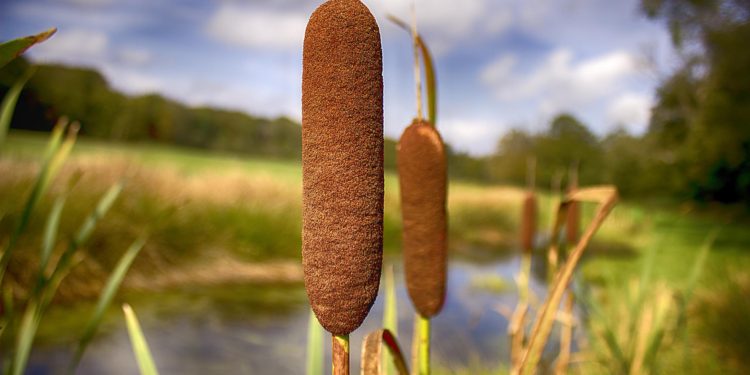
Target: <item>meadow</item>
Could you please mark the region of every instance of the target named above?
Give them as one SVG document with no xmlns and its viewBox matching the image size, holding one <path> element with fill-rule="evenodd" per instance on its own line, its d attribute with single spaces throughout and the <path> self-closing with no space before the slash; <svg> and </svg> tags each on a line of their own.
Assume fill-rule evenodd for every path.
<svg viewBox="0 0 750 375">
<path fill-rule="evenodd" d="M 99 196 L 113 183 L 123 178 L 127 186 L 114 206 L 97 227 L 85 250 L 86 258 L 60 288 L 59 301 L 73 311 L 80 301 L 95 297 L 128 240 L 145 233 L 149 240 L 123 283 L 124 293 L 164 291 L 194 286 L 300 284 L 301 169 L 299 161 L 249 158 L 160 145 L 107 143 L 84 138 L 77 141 L 74 152 L 43 202 L 18 248 L 19 256 L 8 269 L 21 293 L 31 265 L 35 264 L 39 238 L 54 197 L 68 191 L 70 195 L 61 226 L 61 238 L 69 237 Z M 677 291 L 685 287 L 701 245 L 713 229 L 720 229 L 689 305 L 689 341 L 670 342 L 663 352 L 663 371 L 681 369 L 685 349 L 692 355 L 694 372 L 742 372 L 750 356 L 750 325 L 746 318 L 750 306 L 744 297 L 750 294 L 750 237 L 746 221 L 685 206 L 644 204 L 626 201 L 619 205 L 597 235 L 579 271 L 578 279 L 595 289 L 604 306 L 625 294 L 629 284 L 643 272 L 646 259 L 653 259 L 652 278 Z M 522 194 L 522 188 L 451 180 L 448 199 L 450 258 L 479 263 L 518 251 L 516 232 Z M 14 131 L 9 136 L 0 159 L 0 232 L 9 233 L 38 168 L 38 159 L 46 141 L 46 134 Z M 384 243 L 386 255 L 394 257 L 399 254 L 401 231 L 396 173 L 386 172 Z M 542 192 L 539 205 L 541 234 L 550 226 L 554 195 Z M 43 340 L 57 334 L 51 322 L 40 331 Z M 547 235 L 537 238 L 542 259 Z M 591 220 L 592 207 L 585 207 L 583 221 Z M 544 269 L 533 269 L 538 278 L 544 280 Z M 499 331 L 496 339 L 505 338 Z"/>
</svg>

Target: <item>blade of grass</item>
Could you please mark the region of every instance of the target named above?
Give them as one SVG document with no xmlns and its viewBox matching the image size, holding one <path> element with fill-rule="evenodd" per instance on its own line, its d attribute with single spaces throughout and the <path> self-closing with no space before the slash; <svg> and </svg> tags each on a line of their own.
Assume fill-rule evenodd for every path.
<svg viewBox="0 0 750 375">
<path fill-rule="evenodd" d="M 2 284 L 4 274 L 15 244 L 19 237 L 25 230 L 33 211 L 44 193 L 48 185 L 48 181 L 52 179 L 55 171 L 50 168 L 53 159 L 58 159 L 67 155 L 58 156 L 61 150 L 62 136 L 68 121 L 61 118 L 54 128 L 46 149 L 41 169 L 35 181 L 30 194 L 25 202 L 20 221 L 19 221 L 10 237 L 0 258 L 0 284 Z M 68 141 L 73 142 L 75 138 L 74 132 L 72 137 L 68 137 Z"/>
<path fill-rule="evenodd" d="M 583 254 L 589 242 L 614 207 L 617 201 L 617 192 L 616 188 L 608 186 L 590 189 L 582 189 L 571 192 L 561 204 L 556 222 L 562 222 L 561 212 L 565 212 L 565 208 L 572 200 L 581 200 L 585 201 L 592 200 L 600 202 L 593 220 L 573 250 L 569 255 L 568 259 L 557 275 L 553 286 L 548 295 L 546 300 L 537 315 L 528 346 L 524 354 L 520 370 L 524 374 L 530 374 L 534 373 L 552 328 L 555 318 L 555 312 L 572 277 L 575 267 Z M 555 228 L 555 232 L 559 232 L 559 228 Z M 557 241 L 557 235 L 553 240 Z"/>
<path fill-rule="evenodd" d="M 9 373 L 13 375 L 20 375 L 24 372 L 39 322 L 39 307 L 38 300 L 32 298 L 27 305 L 20 323 L 16 341 L 15 354 L 11 362 Z"/>
<path fill-rule="evenodd" d="M 324 331 L 312 310 L 310 310 L 308 326 L 306 370 L 306 375 L 322 375 L 324 371 L 324 355 L 323 351 L 324 341 Z"/>
<path fill-rule="evenodd" d="M 398 327 L 397 300 L 396 297 L 393 264 L 386 268 L 386 275 L 384 279 L 385 287 L 385 299 L 384 306 L 383 327 L 392 333 L 393 337 L 397 337 Z M 395 365 L 388 361 L 389 353 L 384 351 L 384 360 L 387 364 L 384 369 L 384 374 L 388 375 L 396 373 Z"/>
<path fill-rule="evenodd" d="M 370 333 L 365 337 L 362 348 L 362 374 L 367 375 L 374 375 L 381 374 L 383 368 L 382 359 L 383 357 L 381 352 L 384 344 L 388 349 L 398 374 L 401 375 L 408 375 L 409 373 L 404 357 L 395 337 L 386 329 L 380 329 Z"/>
<path fill-rule="evenodd" d="M 35 71 L 35 69 L 31 68 L 19 79 L 15 83 L 7 92 L 0 105 L 0 148 L 4 144 L 7 133 L 9 131 L 10 125 L 16 105 L 18 99 L 23 88 Z"/>
<path fill-rule="evenodd" d="M 43 42 L 52 36 L 57 30 L 56 28 L 51 28 L 38 34 L 19 38 L 1 43 L 0 46 L 0 67 L 5 65 L 22 54 L 28 49 L 34 45 Z"/>
<path fill-rule="evenodd" d="M 84 352 L 97 330 L 103 318 L 123 280 L 132 263 L 145 244 L 145 238 L 141 237 L 134 242 L 123 254 L 110 275 L 102 291 L 94 311 L 85 328 L 72 362 L 70 366 L 70 373 L 73 373 L 82 358 Z"/>
<path fill-rule="evenodd" d="M 100 199 L 95 208 L 84 221 L 77 233 L 75 238 L 70 240 L 68 247 L 60 257 L 50 277 L 37 286 L 36 293 L 41 294 L 41 308 L 43 312 L 47 307 L 56 293 L 62 281 L 70 271 L 82 258 L 78 257 L 78 250 L 88 239 L 99 220 L 105 215 L 121 192 L 123 187 L 123 183 L 119 183 L 112 186 Z"/>
<path fill-rule="evenodd" d="M 602 337 L 612 356 L 616 361 L 619 368 L 622 373 L 627 373 L 628 362 L 621 347 L 617 341 L 615 333 L 609 318 L 600 305 L 592 296 L 589 288 L 585 288 L 577 295 L 582 299 L 584 303 L 591 311 L 591 316 L 595 317 L 602 327 L 603 332 L 601 332 Z M 590 333 L 590 337 L 594 337 L 594 330 L 584 330 Z M 611 365 L 611 363 L 606 363 L 606 365 Z"/>
<path fill-rule="evenodd" d="M 55 244 L 61 216 L 66 200 L 66 196 L 62 196 L 57 198 L 48 217 L 43 236 L 42 247 L 40 262 L 40 269 L 39 273 L 40 277 L 44 277 L 45 272 Z"/>
<path fill-rule="evenodd" d="M 141 375 L 159 375 L 155 365 L 149 348 L 142 331 L 140 325 L 134 312 L 128 304 L 124 304 L 122 307 L 126 320 L 127 329 L 135 356 L 138 363 Z"/>
<path fill-rule="evenodd" d="M 425 86 L 427 95 L 428 119 L 433 126 L 436 126 L 437 114 L 437 98 L 436 75 L 434 67 L 434 61 L 428 47 L 421 36 L 422 35 L 416 34 L 416 40 L 421 52 L 425 77 Z M 389 14 L 386 17 L 395 24 L 410 33 L 412 32 L 411 27 L 405 22 L 393 15 Z"/>
</svg>

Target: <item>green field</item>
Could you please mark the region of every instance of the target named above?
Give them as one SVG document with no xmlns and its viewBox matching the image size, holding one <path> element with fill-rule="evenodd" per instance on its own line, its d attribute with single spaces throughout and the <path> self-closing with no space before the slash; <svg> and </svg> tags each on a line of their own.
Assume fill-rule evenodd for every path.
<svg viewBox="0 0 750 375">
<path fill-rule="evenodd" d="M 29 234 L 19 243 L 20 257 L 11 266 L 11 271 L 34 263 L 46 215 L 55 196 L 70 191 L 61 228 L 61 238 L 69 238 L 100 195 L 114 182 L 125 179 L 127 186 L 116 204 L 98 226 L 85 252 L 89 258 L 60 292 L 70 299 L 94 296 L 120 253 L 140 234 L 148 234 L 148 242 L 125 284 L 144 286 L 144 279 L 155 271 L 175 273 L 219 259 L 258 264 L 274 261 L 299 265 L 301 216 L 301 169 L 298 161 L 251 159 L 151 144 L 116 144 L 80 139 L 70 159 L 32 219 Z M 706 371 L 737 369 L 745 364 L 750 344 L 750 325 L 746 318 L 750 305 L 745 298 L 750 292 L 750 233 L 745 222 L 738 222 L 716 213 L 694 212 L 677 207 L 655 208 L 642 204 L 621 202 L 596 238 L 580 271 L 584 281 L 601 286 L 606 299 L 622 294 L 629 281 L 641 274 L 646 253 L 655 252 L 654 278 L 677 290 L 685 286 L 702 243 L 713 229 L 720 229 L 689 310 L 696 323 L 690 324 L 694 354 L 705 356 L 699 362 Z M 517 219 L 523 192 L 520 188 L 451 181 L 449 189 L 450 237 L 452 256 L 480 257 L 515 251 Z M 0 156 L 0 232 L 4 239 L 16 221 L 35 174 L 46 139 L 44 134 L 12 132 Z M 397 179 L 393 173 L 386 174 L 385 252 L 397 255 L 400 244 L 400 221 Z M 540 231 L 549 227 L 552 197 L 547 193 L 540 194 Z M 590 218 L 594 207 L 584 207 L 584 224 Z M 17 271 L 13 276 L 21 281 L 29 275 Z"/>
</svg>

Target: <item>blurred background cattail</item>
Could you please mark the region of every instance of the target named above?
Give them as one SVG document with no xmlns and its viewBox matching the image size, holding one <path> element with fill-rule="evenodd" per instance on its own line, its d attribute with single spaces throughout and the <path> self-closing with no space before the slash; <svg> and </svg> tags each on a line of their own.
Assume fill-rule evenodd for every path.
<svg viewBox="0 0 750 375">
<path fill-rule="evenodd" d="M 398 144 L 398 167 L 400 184 L 403 225 L 403 241 L 404 263 L 408 292 L 416 310 L 424 317 L 431 317 L 440 312 L 445 298 L 447 238 L 446 203 L 447 180 L 444 147 L 440 135 L 431 124 L 423 120 L 416 120 L 405 130 Z"/>
</svg>

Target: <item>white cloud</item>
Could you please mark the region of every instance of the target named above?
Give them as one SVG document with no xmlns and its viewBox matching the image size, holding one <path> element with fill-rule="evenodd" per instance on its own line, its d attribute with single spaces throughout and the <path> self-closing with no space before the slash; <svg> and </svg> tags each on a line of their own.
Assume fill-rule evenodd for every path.
<svg viewBox="0 0 750 375">
<path fill-rule="evenodd" d="M 445 141 L 458 150 L 466 152 L 476 156 L 489 154 L 493 152 L 497 140 L 501 134 L 508 130 L 508 126 L 501 122 L 491 122 L 479 119 L 450 118 L 441 121 L 438 128 Z"/>
<path fill-rule="evenodd" d="M 536 69 L 526 73 L 513 69 L 517 65 L 511 56 L 503 56 L 488 64 L 481 72 L 479 78 L 481 82 L 492 90 L 498 99 L 508 101 L 538 100 L 543 110 L 554 111 L 592 103 L 619 90 L 626 81 L 637 74 L 636 63 L 631 55 L 623 51 L 616 51 L 578 62 L 574 62 L 573 53 L 567 49 L 559 49 L 552 52 Z"/>
<path fill-rule="evenodd" d="M 46 61 L 54 61 L 58 62 L 91 64 L 95 63 L 106 56 L 109 42 L 109 38 L 104 33 L 92 30 L 74 29 L 60 30 L 54 37 L 38 46 L 32 50 L 33 56 L 39 60 Z"/>
<path fill-rule="evenodd" d="M 223 3 L 210 18 L 206 26 L 206 31 L 215 38 L 227 43 L 245 47 L 266 48 L 277 50 L 293 50 L 301 48 L 303 41 L 308 15 L 296 13 L 266 9 L 252 8 L 231 3 Z"/>
<path fill-rule="evenodd" d="M 517 62 L 517 58 L 514 55 L 508 54 L 497 59 L 486 66 L 485 66 L 480 73 L 480 77 L 481 81 L 493 84 L 501 84 L 508 81 L 511 77 L 514 68 Z"/>
<path fill-rule="evenodd" d="M 149 63 L 152 59 L 152 54 L 147 50 L 136 48 L 125 47 L 120 49 L 117 53 L 118 60 L 128 65 L 143 65 Z"/>
<path fill-rule="evenodd" d="M 608 107 L 606 116 L 608 121 L 614 125 L 623 125 L 631 132 L 635 134 L 642 134 L 645 130 L 650 116 L 650 112 L 652 104 L 652 98 L 648 95 L 633 93 L 625 93 L 612 101 Z"/>
<path fill-rule="evenodd" d="M 493 0 L 464 0 L 460 1 L 450 0 L 416 0 L 416 9 L 418 28 L 421 34 L 425 35 L 433 52 L 438 55 L 447 53 L 460 42 L 486 35 L 496 35 L 506 30 L 514 23 L 510 9 L 493 7 Z M 401 0 L 383 0 L 372 3 L 371 9 L 383 16 L 387 13 L 395 15 L 403 20 L 411 22 L 412 2 Z"/>
</svg>

